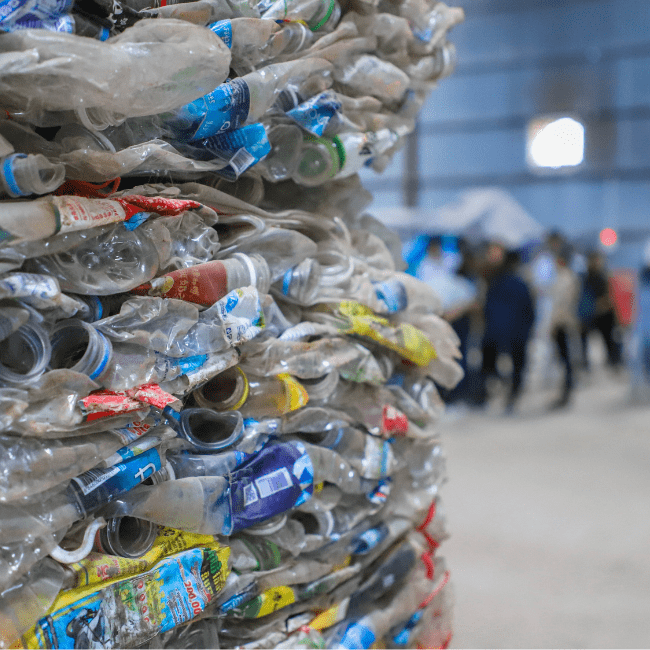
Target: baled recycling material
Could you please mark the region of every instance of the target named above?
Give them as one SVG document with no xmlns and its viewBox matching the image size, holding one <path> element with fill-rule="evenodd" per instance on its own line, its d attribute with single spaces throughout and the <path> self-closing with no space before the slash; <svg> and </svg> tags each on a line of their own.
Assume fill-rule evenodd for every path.
<svg viewBox="0 0 650 650">
<path fill-rule="evenodd" d="M 0 495 L 0 648 L 445 648 L 452 637 L 452 599 L 447 568 L 437 549 L 447 535 L 439 488 L 447 477 L 437 428 L 444 406 L 437 389 L 460 381 L 458 342 L 430 288 L 404 273 L 399 239 L 365 211 L 371 199 L 356 174 L 365 167 L 381 172 L 404 143 L 430 90 L 454 69 L 456 49 L 446 38 L 464 13 L 434 0 L 109 0 L 0 0 Z"/>
</svg>

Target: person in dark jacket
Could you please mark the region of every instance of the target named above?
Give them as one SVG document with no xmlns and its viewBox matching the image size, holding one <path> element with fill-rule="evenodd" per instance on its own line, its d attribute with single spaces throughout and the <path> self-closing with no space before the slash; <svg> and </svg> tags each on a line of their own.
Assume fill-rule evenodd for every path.
<svg viewBox="0 0 650 650">
<path fill-rule="evenodd" d="M 482 345 L 483 360 L 482 364 L 483 402 L 486 398 L 485 381 L 489 376 L 498 376 L 497 359 L 500 354 L 507 354 L 512 359 L 512 372 L 510 388 L 506 403 L 506 411 L 512 411 L 521 392 L 526 359 L 527 346 L 535 316 L 533 299 L 527 284 L 516 273 L 519 262 L 517 253 L 507 251 L 504 247 L 498 244 L 489 244 L 487 251 L 484 277 L 487 285 L 484 306 L 484 329 Z"/>
<path fill-rule="evenodd" d="M 609 280 L 605 265 L 605 260 L 603 255 L 595 250 L 588 254 L 587 263 L 587 272 L 583 280 L 582 293 L 580 300 L 581 334 L 583 364 L 586 370 L 589 366 L 588 353 L 588 340 L 590 332 L 594 330 L 598 331 L 603 338 L 607 351 L 607 361 L 610 366 L 617 367 L 621 365 L 621 346 L 614 336 L 617 322 L 613 304 L 610 297 L 609 288 Z"/>
</svg>

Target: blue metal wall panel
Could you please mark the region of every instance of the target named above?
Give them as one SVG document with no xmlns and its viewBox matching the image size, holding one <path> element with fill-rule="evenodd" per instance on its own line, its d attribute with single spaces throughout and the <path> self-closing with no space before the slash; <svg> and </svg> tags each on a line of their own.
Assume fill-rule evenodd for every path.
<svg viewBox="0 0 650 650">
<path fill-rule="evenodd" d="M 421 114 L 419 155 L 420 207 L 433 209 L 457 197 L 461 190 L 488 183 L 505 187 L 543 224 L 577 233 L 616 222 L 618 228 L 643 226 L 650 215 L 650 3 L 646 0 L 458 0 L 468 16 L 466 22 L 452 31 L 451 38 L 458 47 L 459 69 L 432 93 Z M 587 160 L 576 176 L 538 177 L 527 168 L 525 160 L 526 122 L 537 115 L 558 110 L 574 113 L 587 121 Z M 382 177 L 364 175 L 373 191 L 380 191 L 374 204 L 384 206 L 402 204 L 403 157 L 397 158 Z"/>
</svg>

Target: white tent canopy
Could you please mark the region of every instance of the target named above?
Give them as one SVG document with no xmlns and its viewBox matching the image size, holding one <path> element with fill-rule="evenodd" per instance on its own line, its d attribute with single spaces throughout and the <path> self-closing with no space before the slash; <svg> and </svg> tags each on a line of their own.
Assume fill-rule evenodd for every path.
<svg viewBox="0 0 650 650">
<path fill-rule="evenodd" d="M 532 240 L 540 239 L 544 236 L 545 228 L 538 222 L 507 192 L 497 187 L 465 191 L 458 200 L 435 210 L 401 208 L 376 210 L 375 216 L 390 226 L 416 228 L 423 231 L 442 234 L 461 235 L 473 241 L 484 240 L 497 240 L 510 247 L 519 247 Z"/>
</svg>

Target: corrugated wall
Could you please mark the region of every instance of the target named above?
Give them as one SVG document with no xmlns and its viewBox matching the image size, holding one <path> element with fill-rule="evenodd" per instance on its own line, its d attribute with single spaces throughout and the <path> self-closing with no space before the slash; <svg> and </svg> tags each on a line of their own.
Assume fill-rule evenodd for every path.
<svg viewBox="0 0 650 650">
<path fill-rule="evenodd" d="M 442 81 L 423 110 L 419 127 L 417 205 L 421 208 L 435 208 L 455 198 L 464 189 L 489 185 L 501 186 L 511 192 L 533 216 L 549 228 L 556 227 L 575 235 L 611 225 L 623 232 L 650 227 L 650 31 L 650 3 L 646 0 L 509 0 L 459 0 L 466 12 L 466 23 L 456 28 L 452 38 L 457 45 L 459 64 L 454 76 Z M 535 175 L 526 165 L 526 124 L 535 115 L 558 112 L 575 114 L 587 124 L 585 162 L 575 174 Z M 375 207 L 404 205 L 404 150 L 381 177 L 364 172 L 364 182 L 375 194 Z"/>
</svg>

